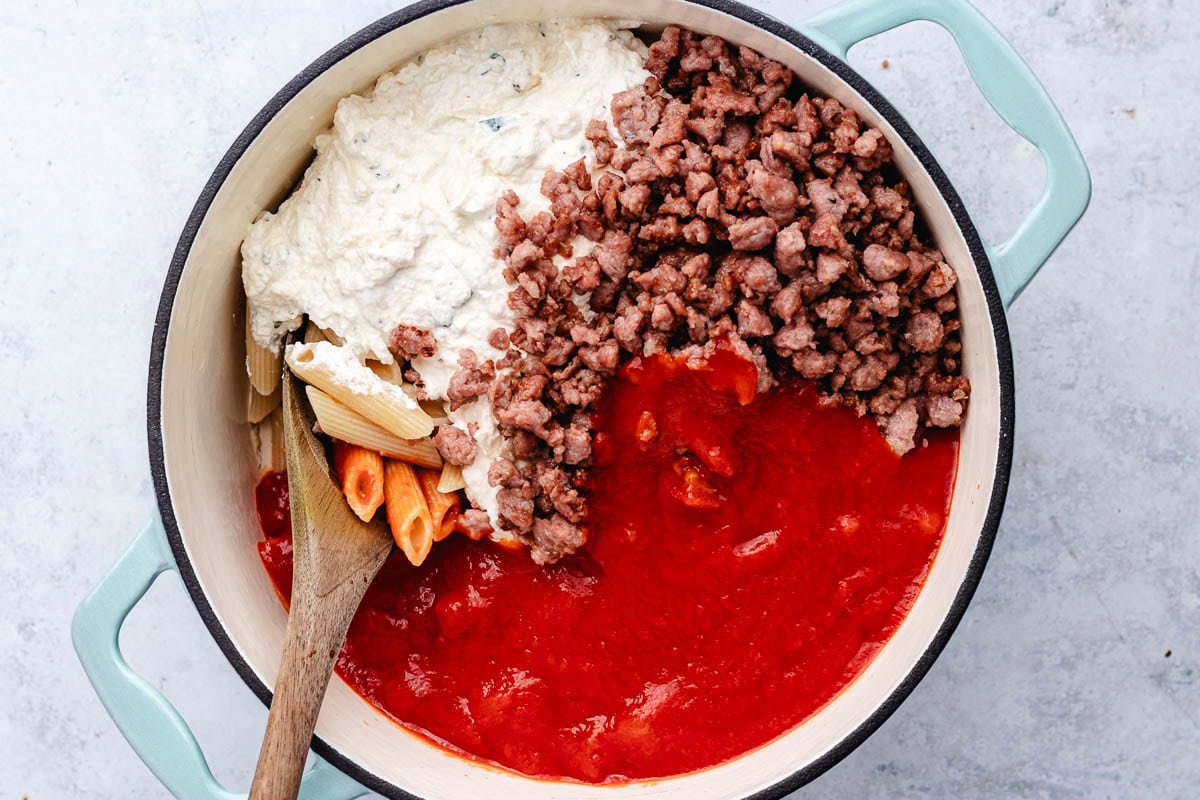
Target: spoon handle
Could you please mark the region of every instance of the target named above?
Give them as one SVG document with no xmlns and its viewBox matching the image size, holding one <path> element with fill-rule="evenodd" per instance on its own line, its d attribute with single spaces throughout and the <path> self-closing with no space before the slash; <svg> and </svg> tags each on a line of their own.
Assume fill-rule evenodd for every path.
<svg viewBox="0 0 1200 800">
<path fill-rule="evenodd" d="M 295 378 L 285 369 L 283 375 L 283 401 L 293 542 L 293 582 L 287 628 L 276 687 L 248 800 L 294 800 L 299 790 L 304 763 L 331 674 L 352 619 L 370 583 L 385 562 L 394 542 L 384 522 L 363 523 L 350 511 L 340 487 L 333 482 L 322 446 L 316 439 Z"/>
<path fill-rule="evenodd" d="M 294 800 L 298 793 L 305 761 L 317 719 L 336 659 L 354 613 L 370 581 L 356 575 L 357 580 L 346 581 L 335 587 L 332 595 L 296 590 L 293 595 L 276 687 L 248 800 Z"/>
</svg>

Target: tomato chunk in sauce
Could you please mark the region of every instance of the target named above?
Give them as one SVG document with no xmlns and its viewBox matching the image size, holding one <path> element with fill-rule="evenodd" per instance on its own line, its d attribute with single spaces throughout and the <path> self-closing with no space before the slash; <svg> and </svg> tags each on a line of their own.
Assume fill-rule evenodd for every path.
<svg viewBox="0 0 1200 800">
<path fill-rule="evenodd" d="M 595 464 L 589 486 L 589 540 L 583 551 L 548 568 L 535 567 L 526 553 L 456 535 L 438 544 L 420 569 L 395 552 L 366 595 L 336 666 L 347 684 L 392 718 L 454 750 L 527 774 L 599 782 L 673 775 L 714 765 L 764 744 L 807 719 L 861 673 L 906 615 L 939 548 L 956 471 L 958 432 L 937 433 L 903 459 L 892 454 L 872 422 L 846 409 L 820 407 L 813 387 L 793 381 L 755 398 L 753 368 L 732 356 L 717 355 L 700 371 L 663 356 L 633 362 L 608 387 L 596 415 Z M 291 545 L 275 521 L 260 548 L 262 560 L 283 598 L 290 592 Z M 275 479 L 258 498 L 264 522 L 276 520 L 286 482 Z"/>
</svg>

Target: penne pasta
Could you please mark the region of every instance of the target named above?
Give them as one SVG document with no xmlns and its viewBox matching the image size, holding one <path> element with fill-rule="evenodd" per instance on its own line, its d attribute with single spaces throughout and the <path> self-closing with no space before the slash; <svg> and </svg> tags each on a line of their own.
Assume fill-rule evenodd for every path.
<svg viewBox="0 0 1200 800">
<path fill-rule="evenodd" d="M 308 320 L 305 325 L 302 340 L 306 344 L 311 344 L 317 342 L 329 342 L 337 346 L 341 346 L 344 342 L 339 336 L 329 329 L 323 328 L 312 321 Z"/>
<path fill-rule="evenodd" d="M 269 430 L 266 424 L 260 425 L 249 425 L 249 432 L 253 450 L 255 454 L 259 476 L 270 471 L 269 457 Z"/>
<path fill-rule="evenodd" d="M 410 464 L 386 458 L 384 462 L 384 493 L 386 505 L 386 516 L 395 541 L 413 566 L 419 566 L 426 559 L 434 540 L 434 528 L 430 510 L 415 471 Z"/>
<path fill-rule="evenodd" d="M 418 401 L 423 410 L 429 415 L 435 425 L 448 424 L 450 421 L 443 402 L 437 399 L 426 399 Z"/>
<path fill-rule="evenodd" d="M 317 342 L 329 342 L 336 346 L 342 346 L 343 340 L 335 333 L 327 328 L 323 328 L 309 320 L 305 326 L 303 342 L 307 344 L 311 344 Z"/>
<path fill-rule="evenodd" d="M 324 392 L 347 407 L 398 437 L 409 439 L 418 439 L 431 435 L 434 426 L 431 417 L 400 388 L 381 380 L 349 352 L 328 342 L 320 342 L 312 344 L 294 344 L 288 347 L 287 360 L 293 372 L 301 379 Z"/>
<path fill-rule="evenodd" d="M 403 370 L 399 363 L 394 362 L 390 364 L 385 364 L 381 362 L 370 359 L 367 363 L 368 368 L 380 379 L 392 384 L 399 386 L 404 386 Z"/>
<path fill-rule="evenodd" d="M 279 386 L 282 370 L 282 357 L 281 352 L 260 346 L 252 335 L 249 310 L 247 309 L 245 326 L 246 366 L 251 386 L 261 395 L 268 396 L 274 393 Z"/>
<path fill-rule="evenodd" d="M 267 420 L 268 424 L 264 426 L 259 426 L 260 436 L 264 428 L 269 438 L 268 447 L 268 462 L 267 467 L 272 471 L 284 473 L 287 469 L 287 463 L 284 436 L 284 429 L 282 409 L 278 407 L 269 414 Z"/>
<path fill-rule="evenodd" d="M 440 492 L 448 493 L 458 491 L 465 488 L 465 482 L 462 471 L 462 467 L 457 465 L 446 463 L 442 468 L 437 487 Z"/>
<path fill-rule="evenodd" d="M 440 468 L 443 462 L 431 438 L 408 440 L 394 435 L 343 405 L 329 395 L 309 385 L 306 389 L 307 396 L 323 432 L 336 439 L 381 453 L 385 457 L 408 462 L 432 469 Z"/>
<path fill-rule="evenodd" d="M 307 323 L 304 330 L 303 342 L 307 344 L 323 341 L 329 341 L 322 328 L 314 323 L 310 319 Z"/>
<path fill-rule="evenodd" d="M 342 442 L 334 442 L 334 464 L 335 470 L 342 483 L 342 488 L 349 506 L 362 521 L 369 522 L 384 501 L 383 486 L 383 458 L 379 453 L 359 446 Z"/>
<path fill-rule="evenodd" d="M 433 541 L 441 541 L 452 533 L 459 514 L 460 506 L 459 495 L 455 492 L 445 492 L 440 489 L 441 473 L 433 470 L 419 469 L 417 474 L 430 514 L 433 527 Z"/>
<path fill-rule="evenodd" d="M 247 414 L 247 421 L 253 424 L 261 422 L 272 411 L 281 404 L 281 391 L 278 385 L 273 393 L 266 395 L 262 395 L 252 387 L 248 387 Z"/>
<path fill-rule="evenodd" d="M 366 364 L 376 376 L 387 382 L 400 387 L 411 397 L 416 400 L 422 409 L 428 414 L 435 425 L 447 424 L 449 420 L 442 401 L 437 399 L 422 399 L 418 397 L 417 387 L 410 383 L 406 383 L 403 376 L 403 370 L 398 363 L 386 364 L 377 361 L 371 360 Z"/>
</svg>

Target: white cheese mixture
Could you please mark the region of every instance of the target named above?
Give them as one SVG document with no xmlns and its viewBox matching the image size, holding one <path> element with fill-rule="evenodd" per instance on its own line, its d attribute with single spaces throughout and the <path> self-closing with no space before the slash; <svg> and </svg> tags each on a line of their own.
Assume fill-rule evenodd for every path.
<svg viewBox="0 0 1200 800">
<path fill-rule="evenodd" d="M 309 367 L 336 374 L 339 385 L 356 395 L 381 397 L 395 407 L 416 410 L 420 408 L 419 403 L 407 395 L 400 386 L 382 380 L 356 357 L 350 349 L 325 341 L 308 344 L 299 342 L 289 345 L 286 357 L 293 370 L 298 368 L 297 359 Z"/>
<path fill-rule="evenodd" d="M 372 93 L 340 101 L 332 130 L 315 140 L 316 156 L 299 187 L 274 214 L 266 213 L 252 224 L 242 247 L 243 275 L 255 340 L 275 348 L 300 313 L 336 333 L 357 358 L 392 363 L 386 337 L 399 322 L 431 329 L 438 341 L 438 356 L 414 361 L 431 396 L 443 398 L 462 349 L 471 348 L 482 360 L 501 356 L 485 339 L 498 326 L 512 327 L 502 263 L 493 256 L 498 239 L 493 220 L 496 201 L 505 189 L 517 191 L 525 218 L 550 205 L 538 189 L 548 167 L 562 168 L 591 152 L 583 133 L 590 119 L 608 119 L 612 95 L 643 83 L 645 47 L 619 24 L 597 20 L 572 20 L 535 24 L 494 25 L 466 34 L 431 50 L 379 79 Z M 463 471 L 469 498 L 496 520 L 496 489 L 487 485 L 486 473 L 503 444 L 485 397 L 450 413 L 455 425 L 477 424 L 478 459 Z"/>
</svg>

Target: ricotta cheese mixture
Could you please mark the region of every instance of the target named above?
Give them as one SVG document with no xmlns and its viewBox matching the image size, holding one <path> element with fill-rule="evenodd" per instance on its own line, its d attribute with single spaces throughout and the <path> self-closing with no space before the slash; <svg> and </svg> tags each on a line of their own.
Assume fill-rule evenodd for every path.
<svg viewBox="0 0 1200 800">
<path fill-rule="evenodd" d="M 335 333 L 357 360 L 394 361 L 387 347 L 388 334 L 399 322 L 430 329 L 439 344 L 435 358 L 413 360 L 431 397 L 444 397 L 461 352 L 471 348 L 483 361 L 504 355 L 486 342 L 489 331 L 512 323 L 493 218 L 496 201 L 510 187 L 521 197 L 520 213 L 527 219 L 550 204 L 538 191 L 546 169 L 569 163 L 591 153 L 583 132 L 592 118 L 610 121 L 610 98 L 645 81 L 645 46 L 620 23 L 598 20 L 567 20 L 533 24 L 494 25 L 466 34 L 430 50 L 379 80 L 372 92 L 348 97 L 339 102 L 332 129 L 315 140 L 316 155 L 299 188 L 273 213 L 265 213 L 251 225 L 242 247 L 244 283 L 256 342 L 275 349 L 302 314 Z M 465 430 L 474 422 L 477 459 L 463 470 L 468 498 L 497 520 L 496 488 L 488 486 L 487 471 L 503 444 L 485 396 L 450 413 L 451 422 Z M 579 238 L 579 253 L 591 243 Z"/>
</svg>

